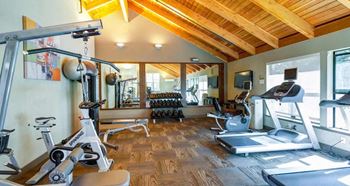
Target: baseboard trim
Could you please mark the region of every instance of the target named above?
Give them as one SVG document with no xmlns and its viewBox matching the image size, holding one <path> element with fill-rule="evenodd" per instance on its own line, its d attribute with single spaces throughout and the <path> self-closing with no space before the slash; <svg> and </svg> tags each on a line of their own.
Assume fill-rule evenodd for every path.
<svg viewBox="0 0 350 186">
<path fill-rule="evenodd" d="M 41 155 L 26 165 L 21 169 L 21 173 L 20 173 L 16 175 L 12 175 L 7 178 L 8 180 L 13 181 L 18 179 L 22 177 L 27 173 L 32 171 L 35 167 L 41 164 L 48 159 L 47 153 L 45 151 L 45 153 Z"/>
</svg>

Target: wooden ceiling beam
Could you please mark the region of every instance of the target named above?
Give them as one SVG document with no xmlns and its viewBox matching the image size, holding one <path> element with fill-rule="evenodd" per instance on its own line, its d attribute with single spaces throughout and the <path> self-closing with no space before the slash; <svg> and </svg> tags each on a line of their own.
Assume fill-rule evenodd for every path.
<svg viewBox="0 0 350 186">
<path fill-rule="evenodd" d="M 123 16 L 125 22 L 128 23 L 129 21 L 128 5 L 128 0 L 119 0 L 119 5 L 120 5 Z"/>
<path fill-rule="evenodd" d="M 173 0 L 155 0 L 164 6 L 169 9 L 174 13 L 181 16 L 185 17 L 190 20 L 196 24 L 201 26 L 210 31 L 216 34 L 235 45 L 251 54 L 256 54 L 255 47 L 227 30 L 221 27 L 212 21 L 197 13 L 183 5 Z"/>
<path fill-rule="evenodd" d="M 304 35 L 309 38 L 314 38 L 314 27 L 303 19 L 291 11 L 274 0 L 249 0 L 259 7 L 270 14 L 277 18 L 281 21 Z"/>
<path fill-rule="evenodd" d="M 147 9 L 146 9 L 138 3 L 133 1 L 129 1 L 129 7 L 136 12 L 141 15 L 153 22 L 161 26 L 171 32 L 172 32 L 182 38 L 182 39 L 186 40 L 199 48 L 200 48 L 206 51 L 220 59 L 226 62 L 228 62 L 228 57 L 224 54 L 219 51 L 216 50 L 196 39 L 182 29 L 180 27 L 164 18 L 153 12 Z"/>
<path fill-rule="evenodd" d="M 197 64 L 192 64 L 200 69 L 198 70 L 200 71 L 204 69 L 201 65 Z"/>
<path fill-rule="evenodd" d="M 278 38 L 274 36 L 260 27 L 255 24 L 242 16 L 237 12 L 236 11 L 231 9 L 217 1 L 213 0 L 195 0 L 195 1 L 208 9 L 240 27 L 259 39 L 263 41 L 271 46 L 275 48 L 279 48 L 279 43 Z"/>
<path fill-rule="evenodd" d="M 137 3 L 138 3 L 146 9 L 147 9 L 160 16 L 177 25 L 190 34 L 200 39 L 214 47 L 223 52 L 237 59 L 238 59 L 239 55 L 238 52 L 237 52 L 209 36 L 205 33 L 198 29 L 186 23 L 179 17 L 169 12 L 165 9 L 163 10 L 153 2 L 151 2 L 148 0 L 131 0 Z"/>
<path fill-rule="evenodd" d="M 350 0 L 338 0 L 338 2 L 339 2 L 345 6 L 350 9 Z"/>
<path fill-rule="evenodd" d="M 198 64 L 198 67 L 199 65 L 202 69 L 206 69 L 208 67 L 206 65 L 202 64 Z"/>
<path fill-rule="evenodd" d="M 192 72 L 196 72 L 198 70 L 195 68 L 191 66 L 193 65 L 189 64 L 186 64 L 186 69 L 190 69 Z"/>
<path fill-rule="evenodd" d="M 193 68 L 197 71 L 200 71 L 201 70 L 200 67 L 199 67 L 194 64 L 190 64 L 192 68 Z"/>
<path fill-rule="evenodd" d="M 180 73 L 180 66 L 176 64 L 164 64 L 166 67 L 176 72 Z"/>
</svg>

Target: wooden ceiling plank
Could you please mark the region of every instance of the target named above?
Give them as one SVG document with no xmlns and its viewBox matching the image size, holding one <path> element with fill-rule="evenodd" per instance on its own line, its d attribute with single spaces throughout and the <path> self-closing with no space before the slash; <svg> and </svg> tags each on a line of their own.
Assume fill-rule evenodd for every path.
<svg viewBox="0 0 350 186">
<path fill-rule="evenodd" d="M 164 5 L 173 12 L 179 15 L 179 14 L 186 17 L 195 23 L 216 34 L 244 50 L 251 54 L 256 54 L 255 47 L 253 46 L 236 35 L 221 27 L 212 21 L 199 14 L 179 3 L 173 0 L 157 0 L 157 2 L 159 2 Z"/>
<path fill-rule="evenodd" d="M 291 11 L 274 0 L 249 0 L 252 2 L 256 5 L 262 9 L 280 20 L 297 31 L 309 38 L 314 38 L 314 27 L 303 19 Z"/>
<path fill-rule="evenodd" d="M 85 8 L 87 12 L 89 12 L 95 10 L 104 6 L 110 3 L 114 2 L 114 0 L 97 0 L 87 3 L 86 4 Z"/>
<path fill-rule="evenodd" d="M 178 72 L 175 72 L 167 67 L 161 64 L 153 64 L 151 65 L 159 69 L 160 70 L 165 72 L 172 76 L 177 77 L 181 76 L 180 75 Z"/>
<path fill-rule="evenodd" d="M 119 0 L 119 3 L 122 11 L 123 17 L 125 22 L 128 23 L 129 21 L 128 5 L 128 0 Z"/>
<path fill-rule="evenodd" d="M 190 34 L 202 40 L 216 48 L 225 53 L 237 59 L 238 59 L 239 55 L 238 52 L 237 52 L 223 44 L 211 37 L 206 34 L 198 29 L 191 26 L 172 14 L 161 9 L 148 0 L 131 0 L 137 3 L 138 3 L 146 9 L 153 12 L 177 25 Z"/>
<path fill-rule="evenodd" d="M 236 25 L 245 30 L 254 36 L 275 48 L 278 48 L 279 46 L 278 42 L 278 38 L 274 36 L 260 27 L 255 24 L 242 16 L 237 12 L 236 11 L 231 9 L 217 1 L 213 0 L 195 0 L 195 1 L 208 9 L 224 18 L 229 21 L 236 24 Z"/>
<path fill-rule="evenodd" d="M 338 0 L 338 2 L 339 2 L 345 6 L 350 9 L 350 0 Z"/>
<path fill-rule="evenodd" d="M 207 45 L 192 37 L 186 32 L 182 29 L 176 25 L 155 13 L 151 11 L 147 10 L 144 9 L 141 5 L 136 3 L 133 1 L 129 1 L 129 7 L 136 12 L 141 15 L 153 22 L 172 32 L 177 35 L 183 39 L 204 50 L 215 56 L 225 62 L 228 62 L 228 57 L 224 54 L 214 49 Z"/>
</svg>

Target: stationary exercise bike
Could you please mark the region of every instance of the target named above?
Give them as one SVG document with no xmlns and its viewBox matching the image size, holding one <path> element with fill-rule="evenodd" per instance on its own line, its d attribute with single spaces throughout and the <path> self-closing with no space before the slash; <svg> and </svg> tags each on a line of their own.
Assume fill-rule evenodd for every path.
<svg viewBox="0 0 350 186">
<path fill-rule="evenodd" d="M 94 127 L 92 119 L 89 116 L 89 110 L 97 108 L 101 106 L 105 101 L 97 103 L 89 102 L 83 102 L 79 105 L 82 115 L 80 118 L 81 129 L 68 139 L 62 140 L 61 144 L 55 146 L 51 133 L 50 129 L 56 125 L 50 122 L 56 119 L 53 117 L 44 117 L 36 118 L 35 121 L 38 124 L 33 126 L 38 130 L 41 130 L 42 138 L 45 144 L 49 156 L 49 160 L 42 166 L 39 172 L 34 175 L 31 179 L 25 183 L 30 185 L 38 183 L 43 177 L 54 169 L 58 165 L 67 158 L 76 146 L 81 146 L 84 150 L 84 154 L 78 162 L 88 165 L 97 163 L 100 172 L 108 171 L 114 160 L 107 158 L 107 152 L 105 147 L 100 140 L 98 136 Z"/>
<path fill-rule="evenodd" d="M 207 117 L 214 118 L 216 122 L 217 127 L 215 128 L 213 127 L 209 129 L 216 131 L 219 131 L 219 134 L 223 134 L 227 132 L 244 132 L 249 130 L 249 126 L 251 119 L 251 113 L 250 109 L 246 100 L 252 87 L 252 82 L 250 81 L 245 81 L 243 87 L 244 91 L 241 92 L 235 99 L 235 104 L 243 105 L 244 109 L 241 113 L 237 115 L 226 112 L 226 113 L 222 112 L 222 109 L 219 103 L 218 99 L 213 98 L 213 104 L 216 111 L 216 113 L 209 113 L 208 112 Z M 219 120 L 224 120 L 224 126 L 220 124 Z"/>
<path fill-rule="evenodd" d="M 88 114 L 90 110 L 96 109 L 104 104 L 105 100 L 96 103 L 88 101 L 88 96 L 87 80 L 83 73 L 84 69 L 80 60 L 79 61 L 79 66 L 77 67 L 77 71 L 80 71 L 82 88 L 83 96 L 83 102 L 79 106 L 81 113 L 80 119 L 81 129 L 70 137 L 62 141 L 60 145 L 55 145 L 51 135 L 50 130 L 55 125 L 49 122 L 56 119 L 53 117 L 46 117 L 36 118 L 35 122 L 38 124 L 34 126 L 37 130 L 41 130 L 42 138 L 44 141 L 49 156 L 49 160 L 42 166 L 39 172 L 35 174 L 32 178 L 27 181 L 26 184 L 37 184 L 44 176 L 50 172 L 63 161 L 67 158 L 76 146 L 81 146 L 84 150 L 84 156 L 78 161 L 84 164 L 97 164 L 100 172 L 108 171 L 113 163 L 113 160 L 107 158 L 107 153 L 105 145 L 101 141 L 95 129 L 93 121 Z M 106 146 L 116 149 L 116 147 L 110 144 L 106 144 Z"/>
</svg>

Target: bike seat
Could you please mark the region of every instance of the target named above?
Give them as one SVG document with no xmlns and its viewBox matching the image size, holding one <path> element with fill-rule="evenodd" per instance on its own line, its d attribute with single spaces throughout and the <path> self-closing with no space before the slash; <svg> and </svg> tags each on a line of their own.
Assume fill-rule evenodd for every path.
<svg viewBox="0 0 350 186">
<path fill-rule="evenodd" d="M 35 118 L 35 122 L 38 123 L 46 123 L 51 120 L 55 120 L 57 118 L 53 117 L 37 117 L 39 118 Z"/>
<path fill-rule="evenodd" d="M 10 130 L 4 129 L 3 128 L 0 132 L 4 133 L 8 133 L 6 134 L 11 133 L 15 131 L 15 129 Z"/>
</svg>

